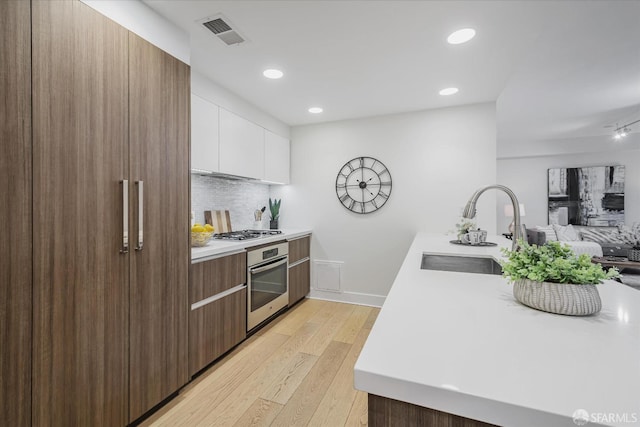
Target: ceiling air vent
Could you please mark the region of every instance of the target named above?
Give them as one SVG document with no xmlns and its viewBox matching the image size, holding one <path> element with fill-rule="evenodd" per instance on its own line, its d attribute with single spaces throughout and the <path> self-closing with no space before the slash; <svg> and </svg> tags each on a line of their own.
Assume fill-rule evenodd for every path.
<svg viewBox="0 0 640 427">
<path fill-rule="evenodd" d="M 228 45 L 240 44 L 246 40 L 237 33 L 224 19 L 220 18 L 210 19 L 210 18 L 201 22 L 203 26 L 213 33 L 220 39 Z"/>
</svg>

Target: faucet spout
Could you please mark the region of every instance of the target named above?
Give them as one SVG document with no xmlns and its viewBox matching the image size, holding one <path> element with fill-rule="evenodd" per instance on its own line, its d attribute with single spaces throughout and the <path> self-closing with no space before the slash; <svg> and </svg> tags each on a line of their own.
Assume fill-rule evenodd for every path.
<svg viewBox="0 0 640 427">
<path fill-rule="evenodd" d="M 519 204 L 517 197 L 513 191 L 505 186 L 496 184 L 483 187 L 475 191 L 467 203 L 462 214 L 464 218 L 471 219 L 475 217 L 477 200 L 486 191 L 490 189 L 496 189 L 505 192 L 509 197 L 513 205 L 514 219 L 514 232 L 512 238 L 513 242 L 512 247 L 513 252 L 519 248 L 518 240 L 526 238 L 526 232 L 521 223 Z"/>
</svg>

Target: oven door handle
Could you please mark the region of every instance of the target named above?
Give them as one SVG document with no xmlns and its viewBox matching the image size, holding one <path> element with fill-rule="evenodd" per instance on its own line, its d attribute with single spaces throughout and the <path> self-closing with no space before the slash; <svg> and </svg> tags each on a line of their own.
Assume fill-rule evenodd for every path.
<svg viewBox="0 0 640 427">
<path fill-rule="evenodd" d="M 265 271 L 287 263 L 288 261 L 288 256 L 283 256 L 280 261 L 270 263 L 261 267 L 251 268 L 249 270 L 250 273 L 253 274 L 259 273 Z"/>
</svg>

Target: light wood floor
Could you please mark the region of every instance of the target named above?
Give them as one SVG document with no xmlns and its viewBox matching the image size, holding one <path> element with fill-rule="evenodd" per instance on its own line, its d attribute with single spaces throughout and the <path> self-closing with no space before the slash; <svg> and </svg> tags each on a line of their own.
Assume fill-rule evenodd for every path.
<svg viewBox="0 0 640 427">
<path fill-rule="evenodd" d="M 353 389 L 353 367 L 380 309 L 341 303 L 306 299 L 251 337 L 190 384 L 174 399 L 141 425 L 146 426 L 261 426 L 367 426 L 367 394 Z"/>
</svg>

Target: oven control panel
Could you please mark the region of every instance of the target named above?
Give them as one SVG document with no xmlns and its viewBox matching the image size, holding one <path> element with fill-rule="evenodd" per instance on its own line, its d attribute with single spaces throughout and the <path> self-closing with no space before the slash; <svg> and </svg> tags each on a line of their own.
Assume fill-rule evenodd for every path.
<svg viewBox="0 0 640 427">
<path fill-rule="evenodd" d="M 288 255 L 288 242 L 282 242 L 284 243 L 279 243 L 253 250 L 249 250 L 247 253 L 247 266 L 249 267 L 264 263 L 264 262 L 275 258 L 282 257 Z"/>
<path fill-rule="evenodd" d="M 272 248 L 274 249 L 263 250 L 262 255 L 262 259 L 264 260 L 272 258 L 278 256 L 279 251 L 278 248 Z"/>
</svg>

